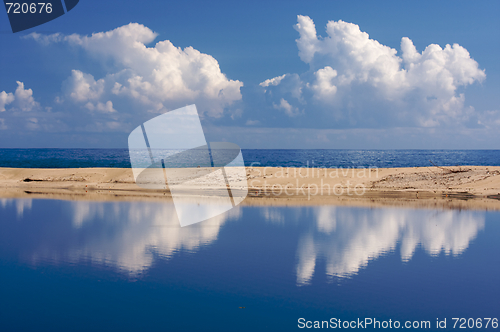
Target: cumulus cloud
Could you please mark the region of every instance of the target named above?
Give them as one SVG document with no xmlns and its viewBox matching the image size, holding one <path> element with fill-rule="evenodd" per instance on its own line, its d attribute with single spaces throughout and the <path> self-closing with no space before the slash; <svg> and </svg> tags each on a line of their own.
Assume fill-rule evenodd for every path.
<svg viewBox="0 0 500 332">
<path fill-rule="evenodd" d="M 71 99 L 76 102 L 86 102 L 90 100 L 97 100 L 101 97 L 104 92 L 104 79 L 99 79 L 97 82 L 92 75 L 84 73 L 78 70 L 72 70 L 71 76 L 67 80 L 63 82 L 63 89 L 66 95 Z"/>
<path fill-rule="evenodd" d="M 113 104 L 111 101 L 107 101 L 106 103 L 97 102 L 97 103 L 95 106 L 93 103 L 89 102 L 84 107 L 91 111 L 97 110 L 98 111 L 106 113 L 111 113 L 118 112 L 113 108 Z"/>
<path fill-rule="evenodd" d="M 34 117 L 41 109 L 39 102 L 35 101 L 32 89 L 25 89 L 23 82 L 17 80 L 17 89 L 13 92 L 0 91 L 0 113 L 5 112 L 0 120 L 0 130 L 18 130 L 23 127 L 32 130 L 40 128 L 39 120 Z"/>
<path fill-rule="evenodd" d="M 17 81 L 18 85 L 14 93 L 4 91 L 0 92 L 0 112 L 5 112 L 7 108 L 5 107 L 9 106 L 9 110 L 15 111 L 19 111 L 28 112 L 39 109 L 40 107 L 39 103 L 34 100 L 32 89 L 24 89 L 24 82 Z"/>
<path fill-rule="evenodd" d="M 0 130 L 4 131 L 2 141 L 6 144 L 12 144 L 16 145 L 25 138 L 25 142 L 29 142 L 29 146 L 42 146 L 36 144 L 43 141 L 45 135 L 40 135 L 39 132 L 49 133 L 74 131 L 74 128 L 70 128 L 66 122 L 65 115 L 58 111 L 53 111 L 53 108 L 49 106 L 41 106 L 32 89 L 25 88 L 24 82 L 17 81 L 17 87 L 14 92 L 8 92 L 4 91 L 0 92 Z"/>
<path fill-rule="evenodd" d="M 11 93 L 6 93 L 5 91 L 1 91 L 3 92 L 0 92 L 0 112 L 4 112 L 6 110 L 5 107 L 7 105 L 13 102 L 15 98 L 13 94 Z"/>
<path fill-rule="evenodd" d="M 64 96 L 72 102 L 81 103 L 86 109 L 89 101 L 97 110 L 99 103 L 107 105 L 108 101 L 119 99 L 132 100 L 146 110 L 154 112 L 162 112 L 195 103 L 204 114 L 217 118 L 223 114 L 224 108 L 241 98 L 240 88 L 244 84 L 239 81 L 228 79 L 222 72 L 216 59 L 191 47 L 182 48 L 174 46 L 169 40 L 162 40 L 152 47 L 145 46 L 154 41 L 158 34 L 141 24 L 131 23 L 110 31 L 95 33 L 90 36 L 84 36 L 75 34 L 67 36 L 57 34 L 46 36 L 34 33 L 29 36 L 41 44 L 64 43 L 79 47 L 88 55 L 104 61 L 111 60 L 117 70 L 97 80 L 90 74 L 75 69 L 63 85 Z"/>
<path fill-rule="evenodd" d="M 145 26 L 133 23 L 108 31 L 87 35 L 41 34 L 33 33 L 25 37 L 34 40 L 43 46 L 58 44 L 79 53 L 78 58 L 94 60 L 102 64 L 101 68 L 84 69 L 76 64 L 63 82 L 61 92 L 54 100 L 51 116 L 25 113 L 22 124 L 16 125 L 13 118 L 1 112 L 0 129 L 26 128 L 27 118 L 37 118 L 39 128 L 45 128 L 49 121 L 60 121 L 52 128 L 62 128 L 76 134 L 90 132 L 116 132 L 116 140 L 139 124 L 159 113 L 196 103 L 204 122 L 214 126 L 212 134 L 247 147 L 268 147 L 271 141 L 275 147 L 329 148 L 333 146 L 346 148 L 415 147 L 444 147 L 493 148 L 500 126 L 500 111 L 496 108 L 489 110 L 477 110 L 466 104 L 465 87 L 485 80 L 485 72 L 464 47 L 457 44 L 439 46 L 434 44 L 418 50 L 410 39 L 402 36 L 400 47 L 389 47 L 371 38 L 355 24 L 342 21 L 329 21 L 322 37 L 318 32 L 313 20 L 306 16 L 298 16 L 298 22 L 294 27 L 298 34 L 297 45 L 298 55 L 309 69 L 303 72 L 290 71 L 276 77 L 268 76 L 262 83 L 243 87 L 243 82 L 225 77 L 216 59 L 191 47 L 180 48 L 165 39 L 156 43 L 157 34 Z M 22 110 L 39 108 L 31 90 L 17 87 L 26 94 L 18 100 L 14 91 L 0 91 L 0 112 L 18 110 L 17 119 Z M 35 122 L 29 121 L 29 128 L 38 127 Z M 460 142 L 454 138 L 460 134 Z"/>
<path fill-rule="evenodd" d="M 403 37 L 401 41 L 401 53 L 372 39 L 355 24 L 342 21 L 329 21 L 326 27 L 326 37 L 318 36 L 314 22 L 311 18 L 299 15 L 295 27 L 300 37 L 296 40 L 300 59 L 309 65 L 309 71 L 301 74 L 287 74 L 266 80 L 260 84 L 268 100 L 272 100 L 275 105 L 279 105 L 283 97 L 291 107 L 304 108 L 306 117 L 315 113 L 332 117 L 332 125 L 359 127 L 403 126 L 432 127 L 469 121 L 475 110 L 465 105 L 465 97 L 461 89 L 476 82 L 482 82 L 487 76 L 465 48 L 457 44 L 442 46 L 431 44 L 420 53 L 409 38 Z M 296 116 L 295 112 L 286 114 Z"/>
</svg>

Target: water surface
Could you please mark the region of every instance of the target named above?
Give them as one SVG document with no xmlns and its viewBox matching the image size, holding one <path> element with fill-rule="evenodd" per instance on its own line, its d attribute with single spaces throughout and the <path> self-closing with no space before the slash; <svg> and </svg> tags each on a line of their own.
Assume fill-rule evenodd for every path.
<svg viewBox="0 0 500 332">
<path fill-rule="evenodd" d="M 141 202 L 103 202 L 2 199 L 0 204 L 0 331 L 285 331 L 298 330 L 298 319 L 315 320 L 374 318 L 379 320 L 430 321 L 434 330 L 436 319 L 448 319 L 448 329 L 452 327 L 451 317 L 479 318 L 500 316 L 500 212 L 392 208 L 365 208 L 328 206 L 308 207 L 284 207 L 240 206 L 225 214 L 199 224 L 180 228 L 173 205 Z"/>
</svg>

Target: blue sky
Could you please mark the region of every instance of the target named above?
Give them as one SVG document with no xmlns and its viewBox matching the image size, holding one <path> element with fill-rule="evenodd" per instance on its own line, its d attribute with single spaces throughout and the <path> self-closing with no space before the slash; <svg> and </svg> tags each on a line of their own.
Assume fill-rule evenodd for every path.
<svg viewBox="0 0 500 332">
<path fill-rule="evenodd" d="M 500 3 L 496 1 L 421 1 L 417 3 L 398 1 L 254 1 L 245 3 L 234 1 L 99 1 L 82 0 L 73 10 L 60 18 L 29 30 L 14 34 L 10 30 L 5 11 L 0 11 L 1 64 L 0 69 L 0 147 L 126 147 L 128 134 L 141 123 L 163 112 L 195 102 L 201 112 L 209 141 L 228 140 L 246 148 L 340 148 L 381 149 L 394 148 L 447 149 L 476 148 L 497 149 L 500 134 L 500 67 L 497 59 L 500 52 Z"/>
</svg>

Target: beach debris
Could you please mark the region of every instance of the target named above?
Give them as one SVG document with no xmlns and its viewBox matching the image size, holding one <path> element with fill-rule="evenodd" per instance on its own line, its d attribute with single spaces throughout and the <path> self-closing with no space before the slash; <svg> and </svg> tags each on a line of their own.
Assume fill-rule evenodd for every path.
<svg viewBox="0 0 500 332">
<path fill-rule="evenodd" d="M 30 178 L 27 178 L 23 179 L 23 182 L 40 182 L 45 180 L 42 179 L 36 179 Z"/>
<path fill-rule="evenodd" d="M 428 161 L 432 164 L 432 165 L 449 173 L 457 173 L 468 172 L 472 170 L 470 169 L 462 169 L 461 166 L 457 165 L 456 167 L 459 167 L 459 169 L 453 169 L 442 167 L 437 165 L 431 160 Z"/>
</svg>

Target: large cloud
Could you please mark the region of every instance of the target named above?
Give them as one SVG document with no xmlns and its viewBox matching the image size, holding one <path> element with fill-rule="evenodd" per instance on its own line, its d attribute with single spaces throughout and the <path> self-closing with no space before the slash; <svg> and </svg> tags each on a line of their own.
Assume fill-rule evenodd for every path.
<svg viewBox="0 0 500 332">
<path fill-rule="evenodd" d="M 288 74 L 267 80 L 260 84 L 266 95 L 266 100 L 276 105 L 286 105 L 275 109 L 282 109 L 290 116 L 296 116 L 302 113 L 286 110 L 303 110 L 304 117 L 330 119 L 329 127 L 389 127 L 404 126 L 433 127 L 458 123 L 463 124 L 474 119 L 474 109 L 464 105 L 465 99 L 462 88 L 470 84 L 483 81 L 486 76 L 464 47 L 457 44 L 447 45 L 443 48 L 433 43 L 419 53 L 409 38 L 405 37 L 401 39 L 401 53 L 372 39 L 355 24 L 339 21 L 329 21 L 326 27 L 327 37 L 317 36 L 315 24 L 311 18 L 299 15 L 295 27 L 300 37 L 296 40 L 301 60 L 309 65 L 309 71 L 300 75 L 296 74 Z"/>
<path fill-rule="evenodd" d="M 0 110 L 17 110 L 14 118 L 6 112 L 0 112 L 0 129 L 47 128 L 55 132 L 70 132 L 74 143 L 101 145 L 106 141 L 111 146 L 123 146 L 126 142 L 126 135 L 136 126 L 160 113 L 194 103 L 205 116 L 202 120 L 212 141 L 228 140 L 247 148 L 289 147 L 301 148 L 495 148 L 500 126 L 500 113 L 498 109 L 475 109 L 466 104 L 464 92 L 468 85 L 483 81 L 486 75 L 464 47 L 456 44 L 443 47 L 433 44 L 418 52 L 409 38 L 402 38 L 399 51 L 372 39 L 355 24 L 340 21 L 327 23 L 325 38 L 319 36 L 312 18 L 299 16 L 295 28 L 298 33 L 297 45 L 300 58 L 310 69 L 301 73 L 290 73 L 264 80 L 261 84 L 243 87 L 243 82 L 228 79 L 221 71 L 216 59 L 191 47 L 180 49 L 167 40 L 151 44 L 158 35 L 141 24 L 131 24 L 89 36 L 56 34 L 44 35 L 34 33 L 28 36 L 44 46 L 59 44 L 71 53 L 71 65 L 50 113 L 39 116 L 34 112 L 22 112 L 14 93 L 0 92 Z M 56 145 L 63 141 L 71 146 L 72 142 L 58 139 Z M 16 124 L 23 114 L 23 123 Z M 30 109 L 28 101 L 23 108 Z"/>
<path fill-rule="evenodd" d="M 90 36 L 83 36 L 75 34 L 67 36 L 56 34 L 47 36 L 34 33 L 29 36 L 44 45 L 55 43 L 65 43 L 81 48 L 86 53 L 105 63 L 110 60 L 116 70 L 97 80 L 91 74 L 75 69 L 70 76 L 63 84 L 63 96 L 58 101 L 71 101 L 91 110 L 109 111 L 114 108 L 104 107 L 112 100 L 131 100 L 142 109 L 154 112 L 163 112 L 190 104 L 196 103 L 201 112 L 209 116 L 218 117 L 223 114 L 224 108 L 241 98 L 240 88 L 243 84 L 239 81 L 229 80 L 222 72 L 216 59 L 191 47 L 182 48 L 176 47 L 168 40 L 160 41 L 153 47 L 147 47 L 158 35 L 145 26 L 135 23 L 131 23 L 110 31 L 95 33 Z"/>
</svg>

